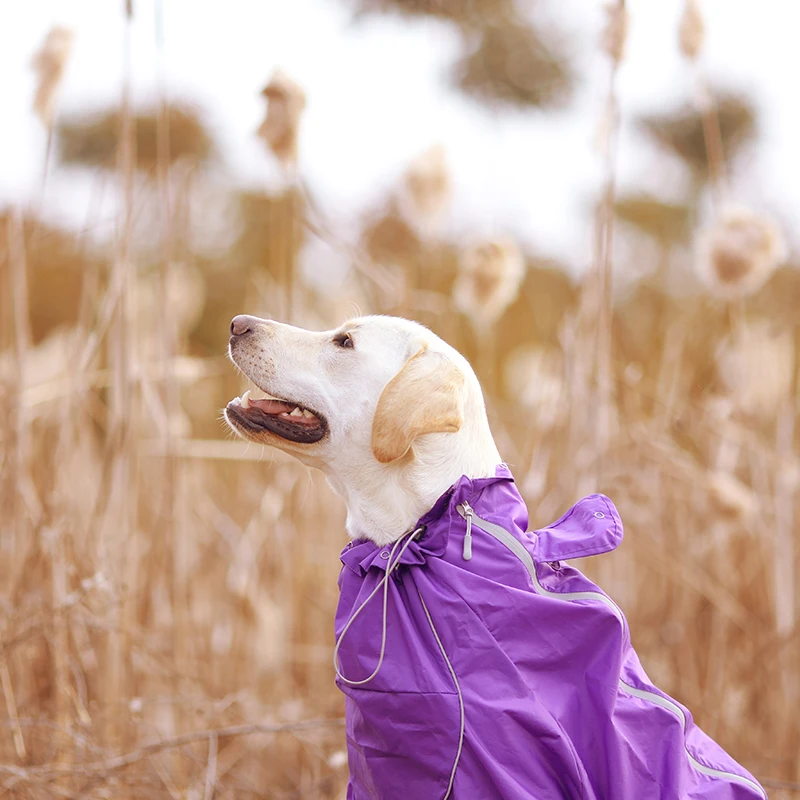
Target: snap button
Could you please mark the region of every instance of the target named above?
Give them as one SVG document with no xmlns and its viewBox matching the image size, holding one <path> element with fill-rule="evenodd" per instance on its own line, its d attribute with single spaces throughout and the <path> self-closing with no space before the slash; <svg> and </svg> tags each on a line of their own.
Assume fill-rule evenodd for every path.
<svg viewBox="0 0 800 800">
<path fill-rule="evenodd" d="M 383 559 L 388 559 L 390 556 L 390 552 L 386 550 L 380 552 L 380 557 Z"/>
<path fill-rule="evenodd" d="M 605 516 L 605 514 L 603 512 L 597 511 L 598 512 L 594 512 L 594 516 L 599 519 L 604 518 Z"/>
</svg>

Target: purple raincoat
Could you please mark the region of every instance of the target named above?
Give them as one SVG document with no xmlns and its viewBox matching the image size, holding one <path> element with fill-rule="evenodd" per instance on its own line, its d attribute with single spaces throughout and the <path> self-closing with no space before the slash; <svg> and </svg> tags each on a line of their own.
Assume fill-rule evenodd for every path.
<svg viewBox="0 0 800 800">
<path fill-rule="evenodd" d="M 418 523 L 425 529 L 382 548 L 367 540 L 354 540 L 343 550 L 336 621 L 338 684 L 346 696 L 346 728 L 350 774 L 347 800 L 477 800 L 531 798 L 538 800 L 647 800 L 664 799 L 750 800 L 767 797 L 760 784 L 695 725 L 688 710 L 652 685 L 631 646 L 627 622 L 618 607 L 580 572 L 563 561 L 613 550 L 622 539 L 622 525 L 614 505 L 602 494 L 585 497 L 552 526 L 528 533 L 527 510 L 506 467 L 500 466 L 496 478 L 473 480 L 462 477 Z"/>
</svg>

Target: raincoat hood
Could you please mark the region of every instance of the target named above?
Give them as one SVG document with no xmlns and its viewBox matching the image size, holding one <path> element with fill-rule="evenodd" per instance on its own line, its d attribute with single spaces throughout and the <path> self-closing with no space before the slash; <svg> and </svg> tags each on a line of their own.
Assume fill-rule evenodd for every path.
<svg viewBox="0 0 800 800">
<path fill-rule="evenodd" d="M 767 797 L 757 781 L 694 724 L 689 710 L 651 684 L 631 645 L 627 622 L 618 606 L 583 574 L 563 561 L 611 551 L 620 543 L 624 530 L 615 506 L 603 494 L 586 497 L 548 527 L 529 532 L 527 511 L 508 469 L 502 464 L 492 479 L 460 479 L 436 503 L 414 530 L 390 546 L 381 547 L 368 540 L 354 540 L 341 552 L 340 599 L 335 619 L 337 683 L 346 696 L 346 729 L 350 777 L 347 800 L 534 798 L 538 800 L 640 800 L 652 798 L 743 800 Z"/>
</svg>

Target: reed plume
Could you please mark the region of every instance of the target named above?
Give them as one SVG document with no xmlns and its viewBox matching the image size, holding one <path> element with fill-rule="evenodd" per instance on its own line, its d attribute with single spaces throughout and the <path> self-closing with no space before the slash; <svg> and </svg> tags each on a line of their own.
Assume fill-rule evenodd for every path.
<svg viewBox="0 0 800 800">
<path fill-rule="evenodd" d="M 441 145 L 436 145 L 418 156 L 408 167 L 403 177 L 398 198 L 401 212 L 419 231 L 430 234 L 437 230 L 449 208 L 451 196 L 451 179 L 447 164 L 445 148 Z"/>
<path fill-rule="evenodd" d="M 695 244 L 695 264 L 698 274 L 710 293 L 726 300 L 740 299 L 752 294 L 765 284 L 777 267 L 783 263 L 787 256 L 787 247 L 781 231 L 777 224 L 768 217 L 742 208 L 728 208 L 716 219 L 699 232 Z"/>
<path fill-rule="evenodd" d="M 294 166 L 297 160 L 300 120 L 306 105 L 306 95 L 302 88 L 286 74 L 278 69 L 260 94 L 267 99 L 267 108 L 265 117 L 257 131 L 257 136 L 262 139 L 273 154 L 285 166 Z"/>
<path fill-rule="evenodd" d="M 458 265 L 458 276 L 453 288 L 452 298 L 455 307 L 470 319 L 477 327 L 488 328 L 498 320 L 517 295 L 525 269 L 524 258 L 515 241 L 509 237 L 501 236 L 476 243 L 466 248 L 460 254 Z"/>
<path fill-rule="evenodd" d="M 33 56 L 31 65 L 37 76 L 37 82 L 33 104 L 34 111 L 46 128 L 51 128 L 54 119 L 58 93 L 73 45 L 74 35 L 70 29 L 57 25 L 49 31 L 38 51 Z"/>
<path fill-rule="evenodd" d="M 684 7 L 679 24 L 678 39 L 680 52 L 687 58 L 691 60 L 697 59 L 701 52 L 705 41 L 705 27 L 698 0 L 685 0 Z"/>
</svg>

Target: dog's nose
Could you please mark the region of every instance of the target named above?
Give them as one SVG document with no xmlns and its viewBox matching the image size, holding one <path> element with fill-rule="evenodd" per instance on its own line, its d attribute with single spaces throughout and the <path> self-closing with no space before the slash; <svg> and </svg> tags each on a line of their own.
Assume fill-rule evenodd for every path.
<svg viewBox="0 0 800 800">
<path fill-rule="evenodd" d="M 237 315 L 232 320 L 230 328 L 231 336 L 241 336 L 254 328 L 257 322 L 257 318 L 247 315 Z"/>
</svg>

